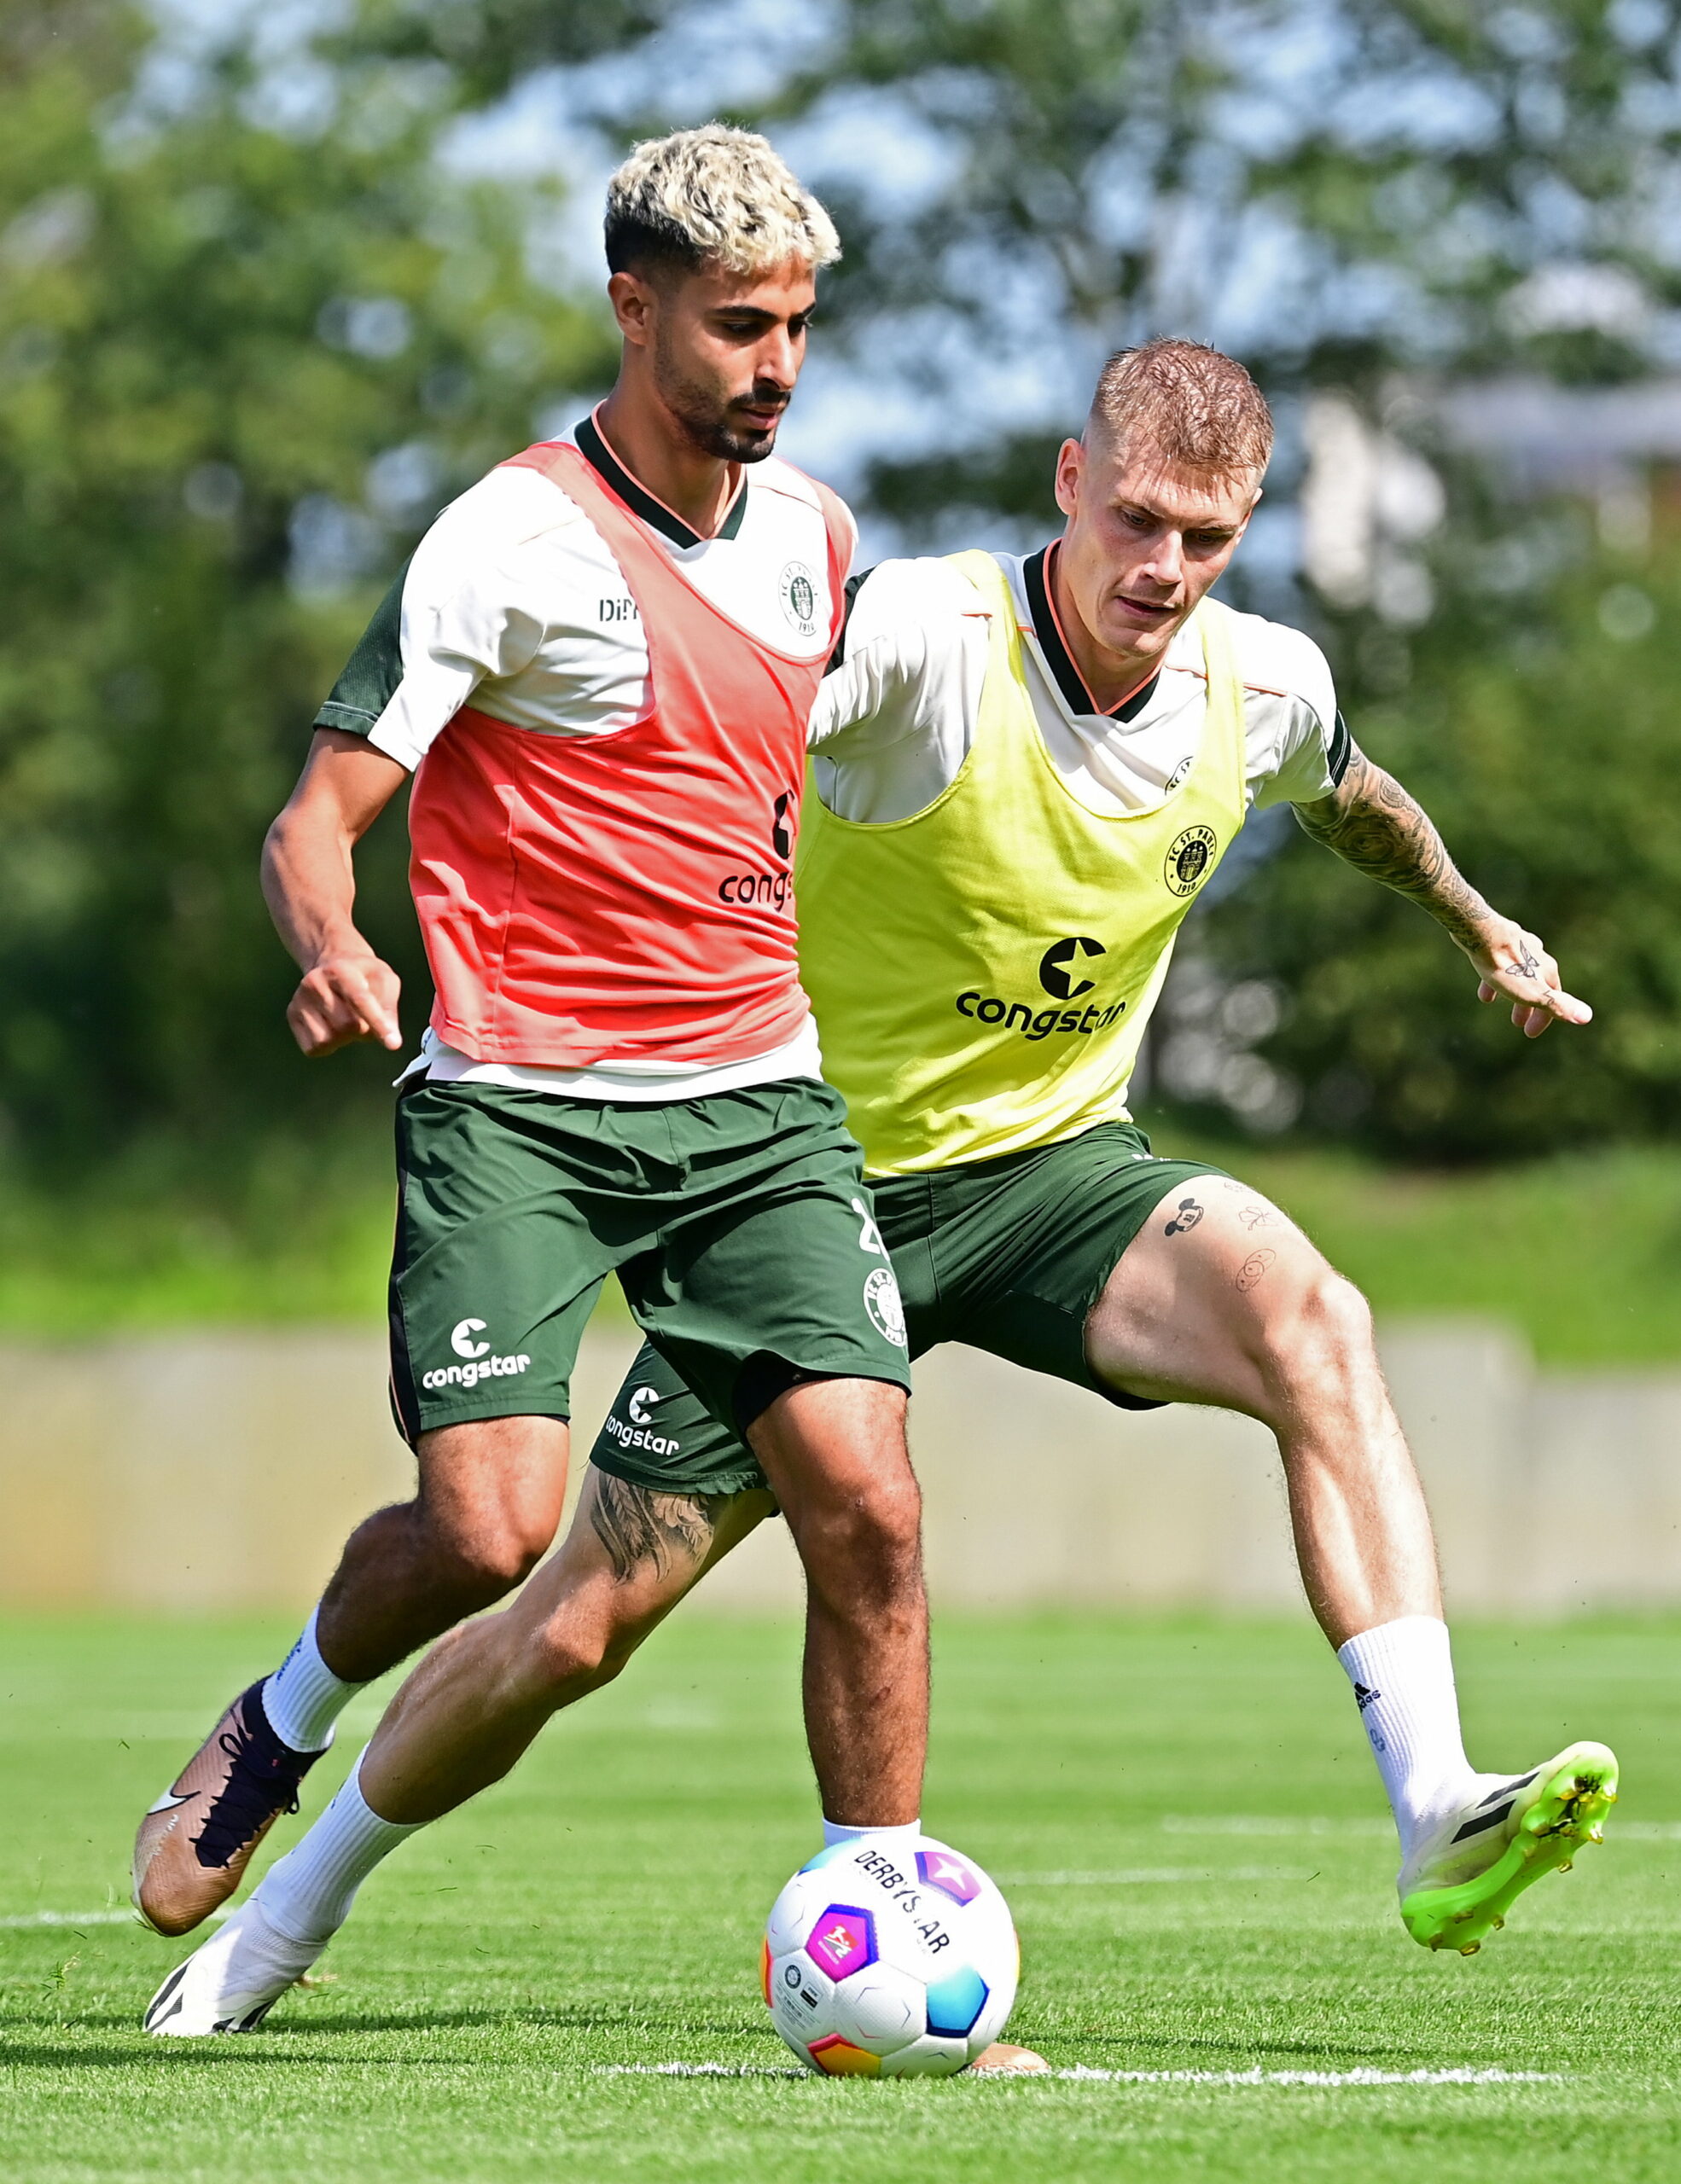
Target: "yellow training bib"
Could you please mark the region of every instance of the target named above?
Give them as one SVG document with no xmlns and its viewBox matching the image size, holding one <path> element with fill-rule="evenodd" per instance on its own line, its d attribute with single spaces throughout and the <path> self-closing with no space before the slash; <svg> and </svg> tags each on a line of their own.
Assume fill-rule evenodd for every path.
<svg viewBox="0 0 1681 2184">
<path fill-rule="evenodd" d="M 1243 696 L 1223 605 L 1205 599 L 1190 620 L 1201 639 L 1209 692 L 1201 744 L 1184 781 L 1155 810 L 1104 816 L 1079 803 L 1056 771 L 1035 719 L 1014 596 L 1006 574 L 991 554 L 974 550 L 951 557 L 991 606 L 990 648 L 973 745 L 954 782 L 928 808 L 906 820 L 875 824 L 840 821 L 809 789 L 797 863 L 801 971 L 821 1031 L 826 1075 L 843 1095 L 872 1176 L 907 1174 L 1058 1142 L 1101 1122 L 1126 1119 L 1126 1095 L 1145 1025 L 1162 986 L 1178 926 L 1246 816 Z"/>
</svg>

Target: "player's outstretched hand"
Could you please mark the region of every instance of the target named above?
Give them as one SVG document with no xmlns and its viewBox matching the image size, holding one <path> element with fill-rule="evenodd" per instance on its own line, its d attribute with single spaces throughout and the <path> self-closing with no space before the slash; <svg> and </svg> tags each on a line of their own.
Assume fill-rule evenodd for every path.
<svg viewBox="0 0 1681 2184">
<path fill-rule="evenodd" d="M 1556 964 L 1538 938 L 1509 920 L 1498 919 L 1490 926 L 1481 947 L 1467 951 L 1480 975 L 1479 998 L 1485 1003 L 1509 999 L 1513 1025 L 1531 1039 L 1540 1037 L 1554 1021 L 1576 1025 L 1591 1023 L 1593 1013 L 1589 1005 L 1562 990 Z"/>
<path fill-rule="evenodd" d="M 287 1010 L 288 1022 L 302 1052 L 311 1057 L 324 1056 L 350 1043 L 369 1039 L 394 1051 L 401 1045 L 398 1012 L 401 983 L 393 969 L 371 953 L 363 955 L 343 955 L 327 958 L 304 975 Z"/>
</svg>

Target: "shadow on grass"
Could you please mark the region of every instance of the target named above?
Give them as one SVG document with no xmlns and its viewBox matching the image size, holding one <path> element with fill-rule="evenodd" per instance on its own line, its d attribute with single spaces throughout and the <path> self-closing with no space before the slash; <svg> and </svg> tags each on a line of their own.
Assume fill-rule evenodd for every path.
<svg viewBox="0 0 1681 2184">
<path fill-rule="evenodd" d="M 517 2007 L 482 2006 L 317 2016 L 313 2012 L 265 2026 L 256 2032 L 185 2040 L 148 2036 L 141 2029 L 138 2013 L 92 2013 L 70 2024 L 55 2020 L 47 2025 L 16 2014 L 0 2030 L 5 2061 L 10 2065 L 73 2069 L 132 2066 L 144 2058 L 167 2068 L 344 2062 L 343 2043 L 362 2038 L 404 2034 L 419 2038 L 452 2032 L 553 2034 L 611 2042 L 625 2048 L 625 2059 L 639 2059 L 650 2035 L 645 2016 L 602 2007 L 560 2006 L 534 2002 Z M 739 2047 L 744 2037 L 762 2043 L 764 2029 L 734 2020 L 695 2020 L 678 2030 L 661 2027 L 655 2037 L 707 2051 Z M 482 2053 L 473 2048 L 410 2059 L 508 2067 L 509 2052 L 486 2047 Z M 79 2028 L 104 2039 L 77 2039 Z M 106 2044 L 113 2035 L 123 2036 L 123 2045 Z"/>
<path fill-rule="evenodd" d="M 137 2013 L 94 2012 L 71 2023 L 13 2016 L 3 2036 L 6 2060 L 15 2067 L 96 2071 L 151 2063 L 160 2069 L 265 2069 L 362 2063 L 354 2046 L 363 2041 L 413 2042 L 403 2060 L 473 2071 L 509 2068 L 509 2035 L 590 2043 L 580 2065 L 605 2062 L 780 2060 L 783 2053 L 761 2024 L 735 2016 L 652 2025 L 644 2012 L 602 2003 L 539 2001 L 354 2011 L 324 1999 L 299 1997 L 282 2018 L 254 2033 L 188 2041 L 149 2038 L 141 2031 Z M 1148 2030 L 1136 2024 L 1061 2023 L 1012 2028 L 1012 2035 L 1046 2051 L 1054 2064 L 1127 2071 L 1313 2069 L 1404 2070 L 1442 2063 L 1441 2054 L 1350 2030 L 1342 2035 L 1257 2027 L 1252 2018 L 1242 2027 Z M 1490 2058 L 1456 2053 L 1454 2059 L 1473 2068 Z M 471 2036 L 437 2045 L 450 2034 Z"/>
</svg>

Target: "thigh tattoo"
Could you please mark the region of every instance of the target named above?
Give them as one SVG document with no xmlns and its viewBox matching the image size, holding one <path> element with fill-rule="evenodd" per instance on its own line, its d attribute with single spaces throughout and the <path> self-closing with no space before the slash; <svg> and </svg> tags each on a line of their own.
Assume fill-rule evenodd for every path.
<svg viewBox="0 0 1681 2184">
<path fill-rule="evenodd" d="M 655 1576 L 665 1576 L 682 1560 L 698 1565 L 709 1552 L 716 1529 L 718 1509 L 726 1496 L 673 1494 L 647 1490 L 602 1471 L 596 1474 L 590 1515 L 593 1528 L 608 1554 L 618 1583 L 627 1583 L 643 1563 L 652 1564 Z"/>
</svg>

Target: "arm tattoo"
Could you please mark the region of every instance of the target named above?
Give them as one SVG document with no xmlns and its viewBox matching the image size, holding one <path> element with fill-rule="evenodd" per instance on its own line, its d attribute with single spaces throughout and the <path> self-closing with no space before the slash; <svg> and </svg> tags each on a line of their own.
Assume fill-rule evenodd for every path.
<svg viewBox="0 0 1681 2184">
<path fill-rule="evenodd" d="M 1425 812 L 1399 783 L 1355 749 L 1340 788 L 1318 804 L 1295 806 L 1298 821 L 1304 829 L 1357 868 L 1421 903 L 1462 947 L 1475 950 L 1483 944 L 1489 906 L 1459 874 L 1439 834 Z"/>
<path fill-rule="evenodd" d="M 635 1485 L 604 1472 L 596 1472 L 590 1513 L 592 1526 L 608 1554 L 617 1583 L 627 1583 L 643 1563 L 652 1563 L 654 1576 L 665 1577 L 682 1560 L 698 1567 L 711 1549 L 719 1504 L 726 1496 L 664 1494 Z"/>
</svg>

